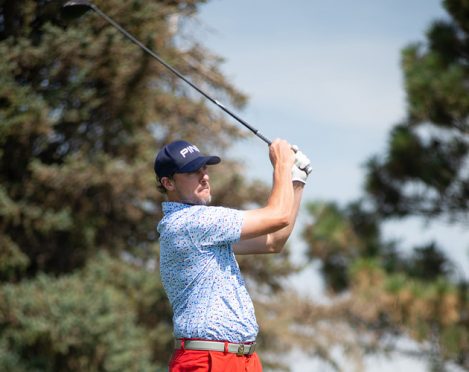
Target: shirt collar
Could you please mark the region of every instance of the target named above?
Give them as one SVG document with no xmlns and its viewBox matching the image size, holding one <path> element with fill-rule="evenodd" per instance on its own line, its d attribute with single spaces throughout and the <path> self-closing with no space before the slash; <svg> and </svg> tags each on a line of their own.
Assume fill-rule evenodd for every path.
<svg viewBox="0 0 469 372">
<path fill-rule="evenodd" d="M 177 202 L 163 202 L 162 205 L 162 209 L 164 214 L 167 215 L 178 211 L 192 206 L 194 205 Z"/>
</svg>

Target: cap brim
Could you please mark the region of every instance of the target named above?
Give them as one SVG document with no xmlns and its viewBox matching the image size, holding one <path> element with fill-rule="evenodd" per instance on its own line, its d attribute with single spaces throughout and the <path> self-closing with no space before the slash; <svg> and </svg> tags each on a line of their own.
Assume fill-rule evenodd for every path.
<svg viewBox="0 0 469 372">
<path fill-rule="evenodd" d="M 196 171 L 205 165 L 213 165 L 217 164 L 221 162 L 221 159 L 217 156 L 202 156 L 195 159 L 187 164 L 183 167 L 178 170 L 177 173 L 185 173 L 192 172 Z"/>
</svg>

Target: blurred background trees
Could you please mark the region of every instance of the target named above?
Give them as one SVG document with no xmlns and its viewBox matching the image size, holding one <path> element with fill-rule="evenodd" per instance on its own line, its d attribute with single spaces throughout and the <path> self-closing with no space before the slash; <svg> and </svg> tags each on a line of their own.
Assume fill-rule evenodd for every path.
<svg viewBox="0 0 469 372">
<path fill-rule="evenodd" d="M 228 148 L 244 134 L 215 108 L 93 13 L 69 23 L 59 15 L 63 0 L 0 0 L 0 335 L 0 369 L 7 371 L 82 371 L 165 370 L 172 347 L 171 312 L 158 275 L 158 245 L 155 225 L 161 216 L 162 196 L 156 191 L 152 165 L 158 147 L 176 138 L 189 139 L 206 151 L 220 153 L 225 160 L 214 171 L 215 204 L 241 208 L 265 201 L 268 186 L 244 178 L 242 165 L 226 156 Z M 424 241 L 415 248 L 384 240 L 381 228 L 386 221 L 416 216 L 429 220 L 443 218 L 466 227 L 468 223 L 468 50 L 469 5 L 464 0 L 443 1 L 452 19 L 435 22 L 428 30 L 426 43 L 409 45 L 403 52 L 402 62 L 408 106 L 408 119 L 392 128 L 385 152 L 369 159 L 363 198 L 342 207 L 333 202 L 311 202 L 307 210 L 313 223 L 299 227 L 308 246 L 308 261 L 318 263 L 330 297 L 324 303 L 297 296 L 282 280 L 301 269 L 291 263 L 288 250 L 280 256 L 256 258 L 243 257 L 239 260 L 254 298 L 261 331 L 259 339 L 265 368 L 285 368 L 284 353 L 296 346 L 340 370 L 334 351 L 338 348 L 360 371 L 364 354 L 400 349 L 398 341 L 403 335 L 420 343 L 414 354 L 425 358 L 433 370 L 442 371 L 448 361 L 469 369 L 469 311 L 467 282 L 443 253 L 448 248 Z M 221 59 L 184 31 L 183 24 L 198 11 L 205 1 L 95 0 L 96 4 L 175 68 L 212 95 L 240 110 L 248 98 L 225 78 L 220 69 Z"/>
<path fill-rule="evenodd" d="M 407 117 L 405 121 L 394 126 L 389 135 L 388 145 L 383 154 L 373 156 L 366 165 L 367 174 L 362 199 L 341 207 L 332 202 L 310 204 L 309 213 L 315 221 L 304 229 L 303 235 L 309 245 L 308 254 L 311 260 L 319 260 L 325 282 L 332 295 L 344 294 L 342 300 L 349 304 L 342 316 L 352 328 L 368 334 L 373 342 L 365 341 L 372 351 L 399 349 L 398 338 L 404 336 L 419 342 L 420 350 L 411 352 L 427 359 L 431 371 L 444 371 L 448 361 L 469 370 L 469 292 L 467 280 L 456 263 L 451 262 L 443 252 L 451 250 L 451 246 L 441 247 L 435 242 L 422 242 L 416 247 L 404 247 L 398 242 L 385 240 L 382 236 L 382 227 L 387 221 L 415 217 L 427 222 L 443 219 L 461 227 L 469 227 L 469 90 L 469 43 L 469 3 L 459 0 L 445 0 L 443 4 L 451 18 L 444 21 L 435 21 L 428 30 L 426 43 L 408 45 L 402 52 L 402 66 L 407 96 Z"/>
<path fill-rule="evenodd" d="M 164 370 L 172 350 L 171 312 L 160 282 L 157 268 L 158 248 L 155 226 L 161 215 L 160 204 L 162 197 L 157 191 L 152 167 L 156 151 L 162 144 L 177 138 L 184 138 L 197 144 L 204 150 L 224 154 L 229 144 L 242 136 L 237 127 L 227 121 L 219 111 L 206 107 L 208 103 L 93 13 L 69 23 L 59 15 L 63 1 L 1 0 L 0 6 L 0 273 L 0 371 L 97 371 Z M 238 108 L 243 107 L 247 98 L 228 82 L 218 69 L 222 60 L 179 31 L 179 25 L 196 12 L 203 1 L 115 1 L 95 1 L 98 6 L 195 83 Z M 215 203 L 239 207 L 261 201 L 265 196 L 265 186 L 242 178 L 242 166 L 228 159 L 216 171 L 230 176 L 217 177 L 216 189 L 230 191 L 218 193 Z M 294 269 L 285 258 L 267 258 L 255 264 L 245 260 L 246 273 L 254 283 L 275 273 L 263 286 L 268 291 L 278 288 L 280 279 Z"/>
</svg>

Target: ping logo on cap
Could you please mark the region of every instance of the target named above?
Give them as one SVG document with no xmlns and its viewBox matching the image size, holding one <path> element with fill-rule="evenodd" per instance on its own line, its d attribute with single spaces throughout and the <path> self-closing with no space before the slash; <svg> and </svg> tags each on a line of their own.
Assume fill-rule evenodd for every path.
<svg viewBox="0 0 469 372">
<path fill-rule="evenodd" d="M 186 154 L 196 152 L 200 152 L 200 150 L 194 145 L 190 145 L 180 150 L 180 153 L 183 158 L 187 157 L 186 156 Z"/>
<path fill-rule="evenodd" d="M 222 160 L 217 156 L 208 156 L 202 155 L 198 147 L 186 141 L 180 140 L 176 140 L 164 146 L 158 153 L 155 160 L 154 167 L 155 172 L 158 178 L 169 177 L 176 173 L 187 173 L 196 171 L 206 165 L 212 165 L 217 164 Z"/>
</svg>

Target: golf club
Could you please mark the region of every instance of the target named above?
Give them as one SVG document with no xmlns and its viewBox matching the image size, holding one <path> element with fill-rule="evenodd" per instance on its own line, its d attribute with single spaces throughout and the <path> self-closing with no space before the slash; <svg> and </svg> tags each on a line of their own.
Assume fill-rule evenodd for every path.
<svg viewBox="0 0 469 372">
<path fill-rule="evenodd" d="M 111 18 L 108 16 L 95 5 L 87 0 L 71 0 L 62 5 L 62 13 L 67 19 L 78 18 L 88 11 L 92 10 L 121 32 L 125 36 L 141 48 L 177 76 L 189 85 L 240 123 L 269 145 L 273 142 L 267 138 L 256 129 L 232 112 L 221 103 L 215 99 L 214 99 L 190 81 L 179 72 L 159 57 L 158 55 L 148 48 Z M 312 169 L 309 165 L 304 171 L 308 174 L 311 174 Z"/>
</svg>

